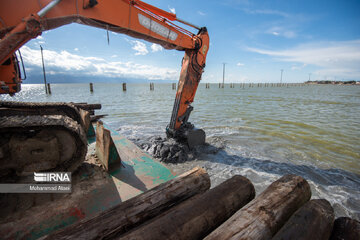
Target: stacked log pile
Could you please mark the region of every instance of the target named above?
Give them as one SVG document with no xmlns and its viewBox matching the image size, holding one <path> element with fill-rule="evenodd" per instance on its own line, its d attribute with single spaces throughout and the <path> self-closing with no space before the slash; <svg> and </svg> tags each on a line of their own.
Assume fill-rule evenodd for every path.
<svg viewBox="0 0 360 240">
<path fill-rule="evenodd" d="M 310 200 L 311 196 L 310 187 L 306 180 L 301 177 L 293 175 L 285 175 L 273 183 L 263 192 L 255 198 L 255 191 L 253 185 L 247 178 L 240 176 L 235 176 L 209 191 L 210 181 L 206 171 L 198 167 L 174 179 L 146 192 L 92 218 L 74 224 L 53 234 L 44 237 L 44 239 L 197 239 L 274 239 L 278 240 L 283 239 L 360 239 L 360 223 L 354 219 L 346 218 L 341 218 L 334 220 L 334 211 L 329 202 L 323 199 Z"/>
</svg>

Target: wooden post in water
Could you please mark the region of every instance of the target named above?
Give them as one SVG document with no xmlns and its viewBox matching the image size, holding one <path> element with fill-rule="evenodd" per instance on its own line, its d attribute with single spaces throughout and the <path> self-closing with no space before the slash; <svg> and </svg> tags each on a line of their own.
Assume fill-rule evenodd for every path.
<svg viewBox="0 0 360 240">
<path fill-rule="evenodd" d="M 42 62 L 43 72 L 44 82 L 46 94 L 48 94 L 47 86 L 46 77 L 44 62 L 43 53 L 43 49 L 41 45 L 40 46 L 41 52 Z"/>
<path fill-rule="evenodd" d="M 224 88 L 225 74 L 225 64 L 227 63 L 223 63 L 223 77 L 222 88 Z"/>
<path fill-rule="evenodd" d="M 150 91 L 153 91 L 154 89 L 154 83 L 150 83 Z"/>
<path fill-rule="evenodd" d="M 88 84 L 90 85 L 90 92 L 93 93 L 93 83 Z"/>
<path fill-rule="evenodd" d="M 122 85 L 123 91 L 126 91 L 126 83 L 123 83 Z"/>
<path fill-rule="evenodd" d="M 176 90 L 176 83 L 172 83 L 172 90 Z"/>
<path fill-rule="evenodd" d="M 51 94 L 51 90 L 50 83 L 47 83 L 47 93 L 50 94 Z"/>
</svg>

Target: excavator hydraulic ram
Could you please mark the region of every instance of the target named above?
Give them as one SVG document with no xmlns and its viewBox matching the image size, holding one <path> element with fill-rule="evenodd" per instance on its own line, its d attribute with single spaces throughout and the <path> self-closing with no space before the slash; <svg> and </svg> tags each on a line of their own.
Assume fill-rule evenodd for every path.
<svg viewBox="0 0 360 240">
<path fill-rule="evenodd" d="M 0 1 L 0 94 L 14 94 L 20 90 L 21 79 L 19 65 L 16 59 L 15 51 L 32 39 L 42 34 L 42 32 L 72 23 L 78 23 L 120 33 L 161 45 L 164 49 L 174 49 L 186 52 L 183 60 L 179 82 L 170 122 L 166 131 L 168 136 L 183 140 L 191 147 L 205 142 L 205 132 L 196 128 L 188 121 L 192 108 L 191 104 L 194 100 L 195 94 L 204 68 L 209 45 L 209 37 L 206 28 L 200 28 L 186 21 L 177 18 L 176 14 L 170 13 L 138 0 L 108 0 L 104 1 L 90 0 L 12 0 L 10 1 Z M 0 102 L 1 115 L 0 120 L 0 133 L 2 137 L 0 143 L 0 161 L 2 165 L 2 170 L 11 169 L 20 174 L 30 171 L 50 169 L 73 170 L 83 160 L 86 149 L 82 123 L 77 120 L 79 115 L 64 109 L 61 105 L 45 106 L 36 105 L 32 106 L 21 103 L 17 107 L 11 104 Z M 175 24 L 179 22 L 199 30 L 197 35 Z M 69 151 L 65 151 L 67 142 L 72 146 Z M 49 141 L 49 150 L 42 144 Z M 68 157 L 63 156 L 59 151 L 67 152 Z M 26 156 L 29 160 L 24 162 L 22 157 Z M 34 148 L 37 143 L 41 148 Z"/>
<path fill-rule="evenodd" d="M 205 133 L 202 129 L 197 129 L 188 121 L 191 112 L 194 108 L 190 105 L 194 100 L 195 94 L 203 72 L 205 67 L 205 62 L 209 44 L 209 36 L 206 28 L 201 28 L 197 35 L 198 39 L 195 49 L 187 50 L 185 51 L 185 55 L 182 61 L 182 67 L 177 91 L 174 103 L 174 105 L 170 122 L 166 132 L 168 137 L 173 137 L 177 139 L 184 140 L 189 146 L 191 148 L 197 145 L 202 145 L 205 141 Z"/>
</svg>

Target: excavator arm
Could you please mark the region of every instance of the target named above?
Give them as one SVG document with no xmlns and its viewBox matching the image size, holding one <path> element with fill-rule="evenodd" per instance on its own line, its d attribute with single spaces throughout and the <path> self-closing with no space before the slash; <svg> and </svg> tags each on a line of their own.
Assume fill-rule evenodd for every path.
<svg viewBox="0 0 360 240">
<path fill-rule="evenodd" d="M 167 129 L 168 136 L 179 138 L 187 138 L 193 134 L 195 140 L 188 143 L 191 145 L 198 144 L 204 141 L 205 137 L 204 133 L 195 129 L 188 121 L 195 95 L 204 68 L 209 45 L 209 38 L 206 28 L 200 28 L 180 19 L 174 14 L 162 10 L 139 0 L 52 0 L 14 0 L 8 1 L 0 0 L 0 83 L 0 93 L 7 93 L 12 94 L 20 90 L 20 71 L 16 72 L 12 65 L 16 65 L 15 51 L 30 40 L 40 35 L 44 31 L 53 29 L 71 23 L 78 23 L 128 35 L 140 39 L 159 44 L 166 49 L 174 49 L 186 52 L 183 59 L 179 82 L 170 123 Z M 176 25 L 175 22 L 181 22 L 198 30 L 197 35 Z"/>
</svg>

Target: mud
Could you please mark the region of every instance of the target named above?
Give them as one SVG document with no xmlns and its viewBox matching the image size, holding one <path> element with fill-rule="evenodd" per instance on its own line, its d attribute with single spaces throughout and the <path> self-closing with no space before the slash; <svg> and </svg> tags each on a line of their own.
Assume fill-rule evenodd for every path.
<svg viewBox="0 0 360 240">
<path fill-rule="evenodd" d="M 188 147 L 186 143 L 178 141 L 172 138 L 165 138 L 160 136 L 157 136 L 146 139 L 133 139 L 134 143 L 142 149 L 147 152 L 153 157 L 163 162 L 168 163 L 180 163 L 188 161 L 194 160 L 201 154 L 215 154 L 225 147 L 224 141 L 219 141 L 215 137 L 207 139 L 207 142 L 203 145 L 195 147 L 191 149 Z"/>
</svg>

